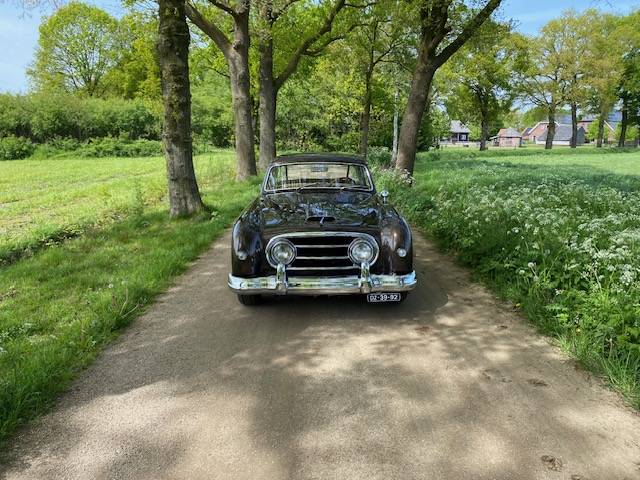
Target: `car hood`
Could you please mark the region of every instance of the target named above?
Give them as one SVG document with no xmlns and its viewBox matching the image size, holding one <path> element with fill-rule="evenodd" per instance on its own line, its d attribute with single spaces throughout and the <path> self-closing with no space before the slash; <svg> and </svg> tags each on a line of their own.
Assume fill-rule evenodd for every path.
<svg viewBox="0 0 640 480">
<path fill-rule="evenodd" d="M 376 195 L 368 192 L 340 191 L 320 191 L 290 192 L 266 194 L 262 197 L 261 206 L 264 229 L 299 229 L 309 230 L 317 228 L 322 229 L 353 227 L 371 227 L 379 225 L 381 214 L 381 205 Z"/>
</svg>

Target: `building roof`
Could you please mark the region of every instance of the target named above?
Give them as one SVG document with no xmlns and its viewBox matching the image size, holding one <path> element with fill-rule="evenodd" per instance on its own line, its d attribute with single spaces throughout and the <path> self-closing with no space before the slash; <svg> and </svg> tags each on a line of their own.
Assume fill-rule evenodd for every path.
<svg viewBox="0 0 640 480">
<path fill-rule="evenodd" d="M 450 132 L 453 133 L 470 133 L 470 129 L 460 121 L 458 120 L 452 120 L 450 123 Z"/>
<path fill-rule="evenodd" d="M 533 129 L 533 127 L 528 127 L 523 131 L 522 136 L 526 136 L 530 134 Z"/>
<path fill-rule="evenodd" d="M 547 128 L 549 122 L 547 121 L 538 121 L 534 126 L 529 128 L 529 130 L 528 134 L 530 134 L 537 130 L 539 126 L 541 126 L 545 128 Z"/>
<path fill-rule="evenodd" d="M 612 124 L 621 122 L 622 118 L 622 113 L 618 111 L 615 111 L 610 113 L 607 117 L 606 121 Z M 583 122 L 593 122 L 598 120 L 598 115 L 589 114 L 584 116 L 580 121 Z"/>
<path fill-rule="evenodd" d="M 522 135 L 515 129 L 510 127 L 508 128 L 504 128 L 500 129 L 497 135 L 498 138 L 522 138 Z"/>
<path fill-rule="evenodd" d="M 298 153 L 296 154 L 289 154 L 276 157 L 272 162 L 274 164 L 285 164 L 307 162 L 327 162 L 350 163 L 366 164 L 366 161 L 364 157 L 359 155 L 346 154 L 342 153 Z"/>
<path fill-rule="evenodd" d="M 572 124 L 560 124 L 556 125 L 556 129 L 554 137 L 554 141 L 570 141 L 572 136 Z M 543 133 L 539 138 L 538 136 L 538 141 L 546 141 L 547 137 L 548 129 L 543 132 Z M 578 131 L 582 130 L 584 134 L 584 128 L 579 126 Z"/>
</svg>

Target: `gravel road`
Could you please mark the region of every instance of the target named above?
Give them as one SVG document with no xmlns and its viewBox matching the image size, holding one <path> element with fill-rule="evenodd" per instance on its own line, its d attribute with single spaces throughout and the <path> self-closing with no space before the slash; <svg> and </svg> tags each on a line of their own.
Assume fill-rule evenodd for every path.
<svg viewBox="0 0 640 480">
<path fill-rule="evenodd" d="M 403 305 L 369 305 L 356 298 L 280 298 L 259 307 L 242 307 L 226 286 L 230 242 L 228 234 L 217 243 L 83 373 L 53 411 L 22 431 L 12 443 L 0 479 L 271 479 L 592 479 L 640 479 L 640 418 L 597 380 L 580 369 L 534 331 L 514 311 L 469 279 L 469 275 L 425 240 L 416 237 L 418 288 Z"/>
</svg>

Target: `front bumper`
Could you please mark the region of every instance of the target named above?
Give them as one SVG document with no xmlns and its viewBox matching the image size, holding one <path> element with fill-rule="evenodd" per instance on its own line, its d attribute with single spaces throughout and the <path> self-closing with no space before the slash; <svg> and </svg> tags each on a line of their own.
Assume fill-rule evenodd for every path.
<svg viewBox="0 0 640 480">
<path fill-rule="evenodd" d="M 287 277 L 283 271 L 271 276 L 252 278 L 237 277 L 229 274 L 228 286 L 235 292 L 241 294 L 284 294 L 307 295 L 334 295 L 363 294 L 375 292 L 403 292 L 412 290 L 417 282 L 415 272 L 404 275 L 381 275 L 369 274 L 340 277 Z"/>
</svg>

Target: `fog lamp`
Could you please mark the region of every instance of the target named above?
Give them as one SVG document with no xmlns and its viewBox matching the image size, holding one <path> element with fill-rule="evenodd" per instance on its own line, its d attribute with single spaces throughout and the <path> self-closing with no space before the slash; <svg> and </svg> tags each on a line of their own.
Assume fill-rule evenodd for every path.
<svg viewBox="0 0 640 480">
<path fill-rule="evenodd" d="M 403 248 L 398 248 L 396 251 L 397 255 L 402 258 L 406 257 L 407 253 L 407 251 Z"/>
</svg>

